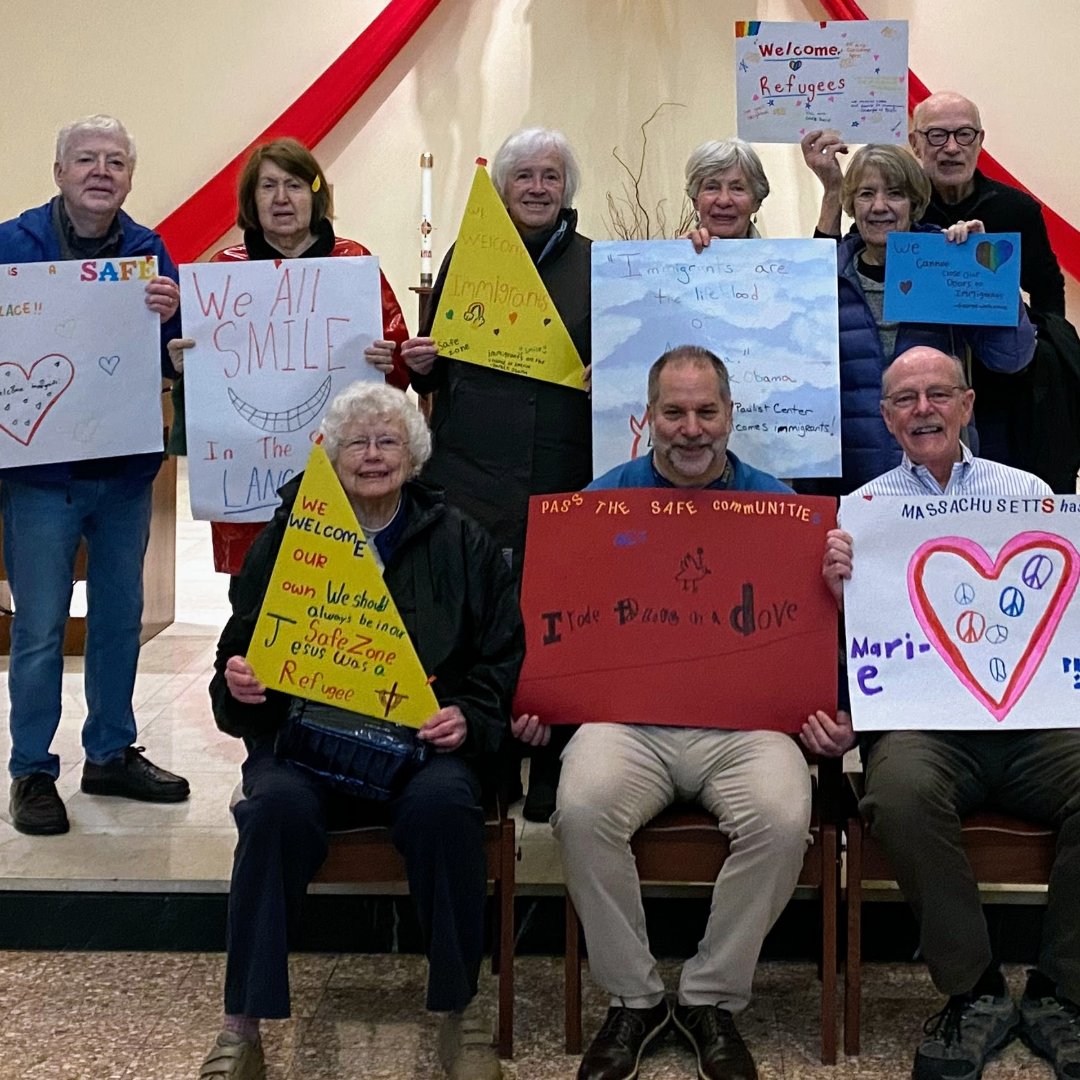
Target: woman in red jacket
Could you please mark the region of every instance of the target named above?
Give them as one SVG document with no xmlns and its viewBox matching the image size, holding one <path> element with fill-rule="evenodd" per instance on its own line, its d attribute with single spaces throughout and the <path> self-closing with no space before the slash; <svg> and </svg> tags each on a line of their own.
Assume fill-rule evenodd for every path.
<svg viewBox="0 0 1080 1080">
<path fill-rule="evenodd" d="M 333 203 L 330 188 L 319 164 L 309 150 L 293 138 L 281 138 L 254 148 L 239 178 L 237 225 L 244 230 L 244 243 L 219 250 L 210 259 L 214 262 L 371 255 L 370 251 L 356 241 L 336 236 L 332 227 Z M 366 360 L 385 374 L 387 383 L 404 390 L 409 386 L 408 373 L 400 354 L 400 345 L 409 337 L 400 306 L 384 275 L 380 275 L 384 338 L 375 341 L 365 352 Z M 213 522 L 211 526 L 216 571 L 238 575 L 247 552 L 266 522 Z M 170 452 L 186 453 L 181 382 L 174 397 L 176 438 L 170 438 Z M 170 357 L 178 371 L 183 367 L 183 350 L 194 346 L 192 339 L 180 338 L 169 342 Z"/>
</svg>

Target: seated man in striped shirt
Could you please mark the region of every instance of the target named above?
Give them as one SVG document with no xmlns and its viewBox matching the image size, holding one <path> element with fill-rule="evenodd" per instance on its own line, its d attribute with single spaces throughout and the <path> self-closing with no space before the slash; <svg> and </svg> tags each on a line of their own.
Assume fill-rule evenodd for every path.
<svg viewBox="0 0 1080 1080">
<path fill-rule="evenodd" d="M 928 1025 L 914 1062 L 913 1080 L 978 1080 L 987 1058 L 1019 1034 L 1034 1051 L 1052 1062 L 1059 1080 L 1080 1078 L 1080 779 L 1080 731 L 1059 729 L 990 732 L 894 731 L 863 741 L 867 791 L 860 807 L 876 839 L 883 845 L 904 895 L 919 921 L 921 948 L 935 986 L 950 999 Z M 959 360 L 932 348 L 916 347 L 900 355 L 885 372 L 880 404 L 885 423 L 904 451 L 901 464 L 858 489 L 852 496 L 951 495 L 1039 498 L 1053 494 L 1047 484 L 1031 474 L 972 455 L 959 436 L 971 418 L 974 396 Z M 986 804 L 1056 828 L 1059 836 L 1038 963 L 1030 972 L 1019 1008 L 1011 999 L 991 946 L 978 888 L 960 843 L 960 817 Z M 819 713 L 803 727 L 802 741 L 817 754 L 840 754 L 856 742 L 847 713 L 839 713 L 836 722 Z M 842 581 L 853 576 L 852 536 L 839 529 L 829 532 L 823 566 L 824 578 L 842 608 Z"/>
</svg>

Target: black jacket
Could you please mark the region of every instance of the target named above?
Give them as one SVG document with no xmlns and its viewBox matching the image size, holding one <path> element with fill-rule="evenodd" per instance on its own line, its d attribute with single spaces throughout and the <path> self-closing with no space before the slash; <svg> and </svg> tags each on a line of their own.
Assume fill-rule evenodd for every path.
<svg viewBox="0 0 1080 1080">
<path fill-rule="evenodd" d="M 945 228 L 961 220 L 981 219 L 988 233 L 1015 232 L 1021 234 L 1021 288 L 1030 295 L 1030 307 L 1035 311 L 1065 316 L 1064 280 L 1056 257 L 1051 247 L 1039 202 L 1023 191 L 985 177 L 979 170 L 974 173 L 974 190 L 968 197 L 956 204 L 945 204 L 935 190 L 931 193 L 931 201 L 922 218 L 922 222 Z"/>
<path fill-rule="evenodd" d="M 446 489 L 448 499 L 485 526 L 501 549 L 513 549 L 513 572 L 520 577 L 529 495 L 579 490 L 592 480 L 591 415 L 589 396 L 577 390 L 440 356 L 428 376 L 411 375 L 412 385 L 419 394 L 436 392 L 432 417 L 434 450 L 423 476 Z M 557 228 L 564 226 L 547 252 L 535 251 L 538 272 L 586 367 L 591 361 L 591 240 L 576 233 L 576 211 L 563 210 Z M 420 334 L 429 335 L 453 252 L 451 247 L 443 261 Z"/>
<path fill-rule="evenodd" d="M 474 759 L 488 758 L 498 750 L 507 729 L 511 701 L 524 655 L 524 632 L 515 594 L 503 559 L 480 526 L 444 503 L 443 493 L 415 480 L 402 489 L 407 517 L 400 540 L 384 565 L 384 578 L 425 671 L 435 676 L 433 689 L 441 706 L 458 705 L 467 720 L 468 733 L 459 753 Z M 270 690 L 263 705 L 246 705 L 233 699 L 224 680 L 225 663 L 233 654 L 245 656 L 302 476 L 293 477 L 281 490 L 282 504 L 255 542 L 229 591 L 233 612 L 219 640 L 210 693 L 216 722 L 223 731 L 236 736 L 253 737 L 274 732 L 286 715 L 289 696 Z"/>
</svg>

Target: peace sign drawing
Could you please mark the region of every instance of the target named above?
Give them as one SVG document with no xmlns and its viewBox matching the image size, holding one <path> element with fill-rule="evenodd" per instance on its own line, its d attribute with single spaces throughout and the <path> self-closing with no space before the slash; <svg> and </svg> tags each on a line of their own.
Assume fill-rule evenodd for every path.
<svg viewBox="0 0 1080 1080">
<path fill-rule="evenodd" d="M 1002 546 L 995 560 L 974 540 L 956 536 L 937 538 L 921 544 L 910 558 L 907 574 L 908 592 L 912 608 L 929 641 L 966 689 L 1001 723 L 1023 695 L 1044 658 L 1080 578 L 1080 556 L 1072 543 L 1060 536 L 1038 530 L 1019 533 Z"/>
</svg>

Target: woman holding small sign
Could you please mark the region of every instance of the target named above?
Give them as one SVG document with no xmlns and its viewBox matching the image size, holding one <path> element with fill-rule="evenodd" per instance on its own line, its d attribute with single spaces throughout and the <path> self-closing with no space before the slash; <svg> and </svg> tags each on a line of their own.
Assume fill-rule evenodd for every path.
<svg viewBox="0 0 1080 1080">
<path fill-rule="evenodd" d="M 356 241 L 336 236 L 332 227 L 333 211 L 332 191 L 321 168 L 311 152 L 294 138 L 281 138 L 254 148 L 239 177 L 237 224 L 244 232 L 244 243 L 219 250 L 211 258 L 211 262 L 229 262 L 355 256 L 366 256 L 372 253 Z M 408 386 L 408 375 L 399 349 L 408 334 L 401 308 L 386 278 L 380 274 L 384 338 L 376 341 L 364 352 L 368 362 L 385 374 L 387 382 L 403 390 Z M 211 522 L 215 570 L 233 575 L 239 574 L 246 554 L 265 522 Z M 173 397 L 176 418 L 169 448 L 172 453 L 186 454 L 182 382 L 175 383 Z M 191 338 L 177 338 L 168 343 L 170 357 L 177 370 L 182 371 L 185 351 L 196 345 Z"/>
<path fill-rule="evenodd" d="M 841 406 L 842 481 L 815 482 L 815 493 L 845 494 L 900 464 L 901 450 L 884 425 L 880 404 L 882 375 L 894 358 L 914 346 L 926 345 L 962 359 L 969 355 L 991 371 L 1009 374 L 1023 370 L 1034 356 L 1035 334 L 1018 293 L 1017 298 L 1018 320 L 1016 326 L 990 326 L 887 322 L 883 316 L 888 233 L 899 232 L 941 232 L 937 227 L 916 224 L 929 203 L 932 187 L 917 159 L 906 147 L 870 144 L 855 152 L 841 184 L 842 210 L 854 219 L 854 229 L 837 242 Z M 984 232 L 982 221 L 960 221 L 944 231 L 949 242 L 964 243 L 970 233 Z M 823 147 L 822 154 L 837 169 L 835 140 Z M 816 236 L 827 236 L 820 228 L 831 220 L 824 204 Z M 804 155 L 812 168 L 813 143 L 804 141 Z M 974 439 L 974 424 L 968 430 L 968 439 Z"/>
<path fill-rule="evenodd" d="M 387 824 L 405 863 L 429 958 L 428 1010 L 446 1012 L 439 1035 L 440 1058 L 452 1080 L 498 1080 L 502 1071 L 491 1045 L 491 1025 L 474 1000 L 483 947 L 486 886 L 483 793 L 491 788 L 494 759 L 506 731 L 512 693 L 524 655 L 523 627 L 508 569 L 487 534 L 416 477 L 431 453 L 431 437 L 422 416 L 400 390 L 357 381 L 335 397 L 321 423 L 322 446 L 337 478 L 318 493 L 298 475 L 282 488 L 282 505 L 256 542 L 230 593 L 234 612 L 220 639 L 211 693 L 217 724 L 246 742 L 242 800 L 233 808 L 239 833 L 230 892 L 224 1026 L 200 1073 L 205 1078 L 259 1078 L 265 1076 L 258 1021 L 289 1016 L 287 927 L 293 925 L 306 888 L 327 854 L 327 829 L 365 821 Z M 413 647 L 437 699 L 437 710 L 418 729 L 378 720 L 330 704 L 347 699 L 349 658 L 373 639 L 362 629 L 390 625 L 397 649 Z M 312 678 L 290 678 L 283 664 L 280 685 L 296 686 L 299 696 L 263 685 L 247 659 L 262 607 L 282 609 L 269 595 L 280 551 L 285 592 L 310 596 L 311 629 L 295 644 L 318 650 L 324 637 L 340 643 Z M 295 557 L 297 534 L 317 557 L 316 536 L 348 540 L 347 580 L 341 580 L 341 562 L 309 593 Z M 381 570 L 381 599 L 373 599 L 371 558 Z M 314 556 L 308 566 L 326 565 Z"/>
</svg>

